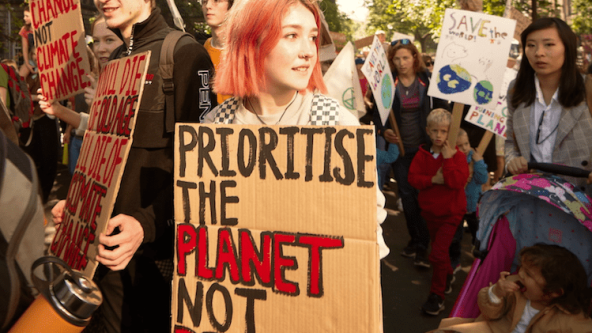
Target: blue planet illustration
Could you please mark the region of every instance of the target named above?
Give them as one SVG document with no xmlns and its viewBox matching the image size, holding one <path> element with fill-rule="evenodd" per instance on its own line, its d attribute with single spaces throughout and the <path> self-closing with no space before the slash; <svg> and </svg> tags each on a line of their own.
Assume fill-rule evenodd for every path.
<svg viewBox="0 0 592 333">
<path fill-rule="evenodd" d="M 391 79 L 389 75 L 385 75 L 382 81 L 381 88 L 381 93 L 382 105 L 383 103 L 385 109 L 390 109 L 393 99 L 393 84 Z"/>
<path fill-rule="evenodd" d="M 474 93 L 473 96 L 476 102 L 481 105 L 490 103 L 493 97 L 493 86 L 491 82 L 489 81 L 484 80 L 477 83 L 474 89 Z"/>
<path fill-rule="evenodd" d="M 459 93 L 464 91 L 468 89 L 471 85 L 471 77 L 468 71 L 459 65 L 454 64 L 444 66 L 440 69 L 439 74 L 437 78 L 437 84 L 438 88 L 442 93 L 446 94 L 450 94 Z"/>
</svg>

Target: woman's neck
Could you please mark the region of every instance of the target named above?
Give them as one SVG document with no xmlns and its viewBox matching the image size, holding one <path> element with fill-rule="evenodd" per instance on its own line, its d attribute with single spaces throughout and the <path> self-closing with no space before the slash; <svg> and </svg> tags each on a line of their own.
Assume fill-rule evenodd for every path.
<svg viewBox="0 0 592 333">
<path fill-rule="evenodd" d="M 413 73 L 405 74 L 400 74 L 399 76 L 399 80 L 406 86 L 410 85 L 415 79 L 416 77 L 415 73 L 411 72 Z"/>
<path fill-rule="evenodd" d="M 249 110 L 261 116 L 271 115 L 279 113 L 284 112 L 294 99 L 298 91 L 294 91 L 281 95 L 265 93 L 260 93 L 258 96 L 248 97 L 248 101 L 247 105 Z"/>
<path fill-rule="evenodd" d="M 559 86 L 560 78 L 560 72 L 559 75 L 555 75 L 541 76 L 537 74 L 538 79 L 542 94 L 546 104 L 549 105 L 553 97 Z"/>
</svg>

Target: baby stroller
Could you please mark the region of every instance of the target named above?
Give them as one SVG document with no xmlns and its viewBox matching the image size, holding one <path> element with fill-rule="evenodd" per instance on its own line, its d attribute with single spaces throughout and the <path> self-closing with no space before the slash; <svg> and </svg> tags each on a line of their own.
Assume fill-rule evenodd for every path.
<svg viewBox="0 0 592 333">
<path fill-rule="evenodd" d="M 544 173 L 532 173 L 512 176 L 501 180 L 481 197 L 478 208 L 478 214 L 480 219 L 475 248 L 475 260 L 449 317 L 476 318 L 480 313 L 477 303 L 477 296 L 480 289 L 498 280 L 500 271 L 516 272 L 519 264 L 519 250 L 539 242 L 563 246 L 578 256 L 584 267 L 588 276 L 588 283 L 592 283 L 592 200 L 584 192 L 558 176 Z M 550 164 L 529 163 L 529 169 L 535 169 L 547 172 L 575 177 L 587 177 L 589 172 L 585 170 Z"/>
</svg>

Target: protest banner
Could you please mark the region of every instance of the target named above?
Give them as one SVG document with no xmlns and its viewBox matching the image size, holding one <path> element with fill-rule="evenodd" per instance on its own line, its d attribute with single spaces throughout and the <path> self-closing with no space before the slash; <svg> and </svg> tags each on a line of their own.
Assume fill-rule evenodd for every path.
<svg viewBox="0 0 592 333">
<path fill-rule="evenodd" d="M 98 264 L 95 259 L 97 251 L 99 234 L 106 230 L 108 220 L 110 219 L 129 152 L 132 143 L 137 111 L 141 100 L 150 55 L 149 51 L 109 62 L 103 70 L 99 79 L 94 100 L 91 105 L 87 131 L 84 136 L 79 158 L 69 188 L 64 211 L 64 218 L 57 231 L 50 248 L 51 253 L 61 258 L 74 269 L 81 271 L 86 277 L 92 277 Z"/>
<path fill-rule="evenodd" d="M 86 46 L 84 29 L 81 11 L 80 0 L 31 0 L 29 4 L 31 13 L 31 21 L 34 32 L 37 62 L 40 78 L 41 88 L 45 97 L 50 101 L 59 101 L 84 92 L 84 88 L 91 85 L 87 75 L 91 73 Z"/>
<path fill-rule="evenodd" d="M 379 261 L 376 228 L 376 195 L 374 130 L 369 126 L 350 127 L 336 126 L 282 126 L 177 124 L 175 144 L 175 267 L 173 279 L 172 328 L 173 333 L 190 332 L 380 332 L 380 290 Z"/>
<path fill-rule="evenodd" d="M 365 47 L 372 45 L 374 39 L 374 35 L 370 35 L 372 36 L 367 36 L 362 38 L 355 41 L 354 40 L 354 45 L 356 49 L 360 50 Z"/>
<path fill-rule="evenodd" d="M 392 111 L 392 105 L 396 88 L 390 67 L 388 63 L 387 56 L 381 42 L 375 34 L 370 52 L 361 70 L 368 80 L 368 84 L 372 91 L 382 124 L 384 125 L 388 119 L 395 134 L 400 138 L 399 129 Z M 405 155 L 403 143 L 400 139 L 398 145 L 401 156 Z"/>
<path fill-rule="evenodd" d="M 447 9 L 444 17 L 440 42 L 438 46 L 434 68 L 435 84 L 430 84 L 428 95 L 468 105 L 478 105 L 485 108 L 495 109 L 499 93 L 502 83 L 515 25 L 515 20 L 474 12 L 451 9 Z"/>
<path fill-rule="evenodd" d="M 372 90 L 380 116 L 382 123 L 385 124 L 388 118 L 393 101 L 395 91 L 394 80 L 387 60 L 387 56 L 377 36 L 374 36 L 374 38 L 370 52 L 361 70 L 367 78 L 369 86 Z"/>
<path fill-rule="evenodd" d="M 333 62 L 324 76 L 324 80 L 328 91 L 328 95 L 336 99 L 339 103 L 350 111 L 358 119 L 366 113 L 359 79 L 354 57 L 354 50 L 352 42 L 348 42 Z"/>
<path fill-rule="evenodd" d="M 443 20 L 440 43 L 438 45 L 432 78 L 435 83 L 430 85 L 428 95 L 455 102 L 453 110 L 453 120 L 449 134 L 449 142 L 455 144 L 464 105 L 477 105 L 487 109 L 495 109 L 498 100 L 494 97 L 498 96 L 507 62 L 507 57 L 498 57 L 499 54 L 509 55 L 515 24 L 513 20 L 481 13 L 454 9 L 447 9 Z"/>
<path fill-rule="evenodd" d="M 516 27 L 514 33 L 514 39 L 521 41 L 521 34 L 532 22 L 532 21 L 529 17 L 524 15 L 523 13 L 516 9 L 512 7 L 509 12 L 509 17 L 514 20 L 516 20 Z"/>
<path fill-rule="evenodd" d="M 499 96 L 497 106 L 494 110 L 489 110 L 479 106 L 472 106 L 471 108 L 465 117 L 465 120 L 488 131 L 505 138 L 507 114 L 507 92 L 509 85 L 516 77 L 517 73 L 514 69 L 506 68 L 503 79 L 503 83 L 499 92 Z"/>
</svg>

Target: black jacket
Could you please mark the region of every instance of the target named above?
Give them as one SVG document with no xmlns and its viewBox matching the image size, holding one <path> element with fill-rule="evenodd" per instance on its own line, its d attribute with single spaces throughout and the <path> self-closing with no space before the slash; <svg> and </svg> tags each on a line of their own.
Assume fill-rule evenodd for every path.
<svg viewBox="0 0 592 333">
<path fill-rule="evenodd" d="M 418 78 L 420 83 L 419 87 L 420 101 L 419 109 L 422 115 L 419 118 L 419 125 L 424 137 L 422 144 L 427 144 L 431 142 L 425 129 L 427 126 L 427 115 L 434 109 L 439 108 L 443 108 L 450 111 L 450 107 L 449 103 L 441 99 L 428 96 L 428 92 L 430 81 L 430 73 L 427 71 L 417 73 Z M 391 128 L 390 122 L 388 121 L 383 125 L 381 121 L 380 116 L 375 102 L 374 108 L 374 121 L 378 135 L 384 135 L 384 131 Z M 399 89 L 396 88 L 393 103 L 393 111 L 397 124 L 401 124 L 401 102 Z M 393 76 L 396 85 L 398 81 L 398 78 L 393 71 Z"/>
<path fill-rule="evenodd" d="M 173 147 L 174 133 L 167 133 L 165 129 L 165 105 L 159 66 L 160 50 L 165 37 L 171 30 L 160 13 L 160 9 L 155 8 L 148 19 L 133 26 L 130 46 L 124 44 L 112 53 L 111 58 L 119 58 L 150 50 L 151 54 L 146 80 L 133 135 L 133 141 L 115 205 L 113 216 L 121 213 L 132 216 L 140 222 L 144 231 L 144 243 L 137 253 L 153 258 L 172 258 L 173 250 Z M 210 79 L 214 72 L 214 67 L 205 48 L 190 37 L 182 37 L 175 47 L 173 78 L 175 89 L 175 119 L 179 122 L 199 122 L 200 116 L 210 111 L 217 104 L 216 99 L 209 86 Z M 121 38 L 120 30 L 113 31 Z"/>
</svg>

